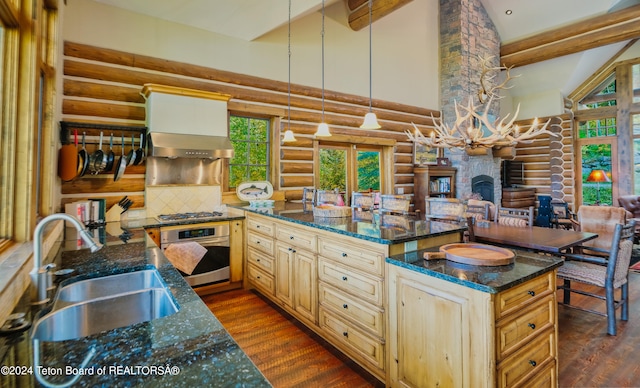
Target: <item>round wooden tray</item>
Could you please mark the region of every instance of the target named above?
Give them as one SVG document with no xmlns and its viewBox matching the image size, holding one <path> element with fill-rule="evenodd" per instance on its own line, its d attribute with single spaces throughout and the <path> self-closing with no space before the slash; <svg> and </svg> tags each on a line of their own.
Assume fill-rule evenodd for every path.
<svg viewBox="0 0 640 388">
<path fill-rule="evenodd" d="M 472 243 L 455 243 L 441 246 L 439 250 L 445 253 L 446 259 L 456 262 L 465 264 L 485 266 L 498 266 L 510 264 L 514 262 L 515 255 L 513 251 L 503 248 L 484 244 Z"/>
</svg>

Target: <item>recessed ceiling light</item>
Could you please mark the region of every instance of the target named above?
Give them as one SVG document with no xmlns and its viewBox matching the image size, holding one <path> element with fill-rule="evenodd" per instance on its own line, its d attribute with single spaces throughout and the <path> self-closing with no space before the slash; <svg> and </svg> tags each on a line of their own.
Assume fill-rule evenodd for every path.
<svg viewBox="0 0 640 388">
<path fill-rule="evenodd" d="M 514 12 L 513 11 L 509 9 L 505 11 L 505 12 L 506 15 L 510 15 Z"/>
</svg>

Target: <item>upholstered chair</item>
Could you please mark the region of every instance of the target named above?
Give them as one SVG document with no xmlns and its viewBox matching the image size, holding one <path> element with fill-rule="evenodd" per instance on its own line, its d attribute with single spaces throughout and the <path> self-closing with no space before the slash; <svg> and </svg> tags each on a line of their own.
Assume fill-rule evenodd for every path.
<svg viewBox="0 0 640 388">
<path fill-rule="evenodd" d="M 635 224 L 635 220 L 631 220 L 628 225 L 616 224 L 611 237 L 611 245 L 606 249 L 589 247 L 589 251 L 599 252 L 600 256 L 580 254 L 564 254 L 565 263 L 558 270 L 558 276 L 564 283 L 557 288 L 563 290 L 564 294 L 561 303 L 569 307 L 602 315 L 607 316 L 607 334 L 612 335 L 617 335 L 616 318 L 615 308 L 621 307 L 621 320 L 628 321 L 629 300 L 628 279 L 629 266 L 632 252 Z M 584 295 L 606 301 L 606 313 L 581 307 L 570 303 L 571 291 Z M 587 291 L 583 288 L 574 290 L 571 285 L 572 281 L 604 288 L 604 296 L 600 293 Z M 620 299 L 616 301 L 614 291 L 620 289 Z"/>
<path fill-rule="evenodd" d="M 598 234 L 597 238 L 586 242 L 582 245 L 586 247 L 593 247 L 607 250 L 611 247 L 615 228 L 617 224 L 626 224 L 631 217 L 629 212 L 622 208 L 618 207 L 584 205 L 579 208 L 577 216 L 578 225 L 576 229 L 585 232 L 590 232 Z M 596 251 L 591 252 L 585 251 L 585 253 L 599 255 Z"/>
<path fill-rule="evenodd" d="M 529 227 L 533 226 L 534 207 L 532 206 L 525 208 L 512 208 L 497 206 L 495 220 L 495 222 L 505 225 L 509 226 L 520 227 Z"/>
<path fill-rule="evenodd" d="M 386 195 L 380 195 L 380 212 L 383 213 L 409 214 L 410 204 L 411 206 L 411 200 L 409 196 L 405 195 L 393 195 L 390 194 Z"/>
<path fill-rule="evenodd" d="M 371 192 L 372 193 L 366 192 L 353 192 L 351 198 L 351 207 L 354 208 L 364 210 L 372 210 L 375 206 L 375 193 Z"/>
</svg>

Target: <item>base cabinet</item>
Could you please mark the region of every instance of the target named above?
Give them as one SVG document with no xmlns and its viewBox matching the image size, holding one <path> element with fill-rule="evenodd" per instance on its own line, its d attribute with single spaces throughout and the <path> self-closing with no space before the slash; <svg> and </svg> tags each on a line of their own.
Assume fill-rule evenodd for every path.
<svg viewBox="0 0 640 388">
<path fill-rule="evenodd" d="M 557 302 L 555 296 L 555 270 L 498 294 L 485 293 L 389 264 L 386 277 L 389 284 L 389 310 L 388 347 L 390 355 L 388 385 L 395 387 L 420 387 L 441 386 L 464 387 L 486 387 L 557 386 Z"/>
</svg>

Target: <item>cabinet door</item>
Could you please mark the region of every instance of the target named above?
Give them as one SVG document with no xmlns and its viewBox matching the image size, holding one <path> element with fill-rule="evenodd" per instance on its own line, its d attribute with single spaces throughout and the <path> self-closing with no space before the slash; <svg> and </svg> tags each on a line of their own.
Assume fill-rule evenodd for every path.
<svg viewBox="0 0 640 388">
<path fill-rule="evenodd" d="M 298 250 L 294 253 L 293 264 L 294 271 L 293 278 L 294 295 L 293 296 L 294 310 L 313 324 L 317 323 L 317 315 L 318 299 L 317 286 L 318 282 L 317 277 L 317 257 L 313 254 L 302 250 Z"/>
<path fill-rule="evenodd" d="M 275 293 L 277 298 L 283 302 L 286 306 L 293 307 L 293 263 L 294 249 L 290 246 L 277 241 L 276 246 L 275 281 Z"/>
<path fill-rule="evenodd" d="M 243 280 L 243 248 L 244 244 L 243 237 L 243 220 L 235 220 L 230 222 L 230 282 L 238 282 Z"/>
<path fill-rule="evenodd" d="M 495 385 L 494 378 L 493 317 L 491 313 L 491 295 L 388 264 L 389 282 L 389 322 L 388 339 L 390 347 L 389 375 L 392 386 L 415 387 L 490 387 Z"/>
</svg>

